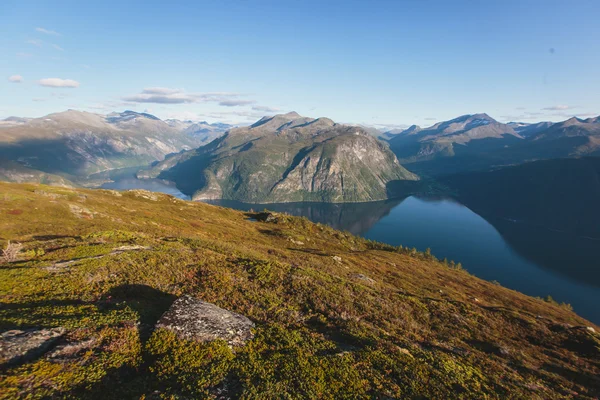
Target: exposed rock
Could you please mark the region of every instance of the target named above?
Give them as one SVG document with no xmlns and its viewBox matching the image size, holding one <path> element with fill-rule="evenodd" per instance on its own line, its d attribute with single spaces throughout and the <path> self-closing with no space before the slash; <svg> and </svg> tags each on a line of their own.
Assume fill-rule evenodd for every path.
<svg viewBox="0 0 600 400">
<path fill-rule="evenodd" d="M 45 267 L 46 270 L 50 272 L 59 272 L 63 271 L 65 272 L 69 269 L 65 268 L 76 263 L 81 262 L 85 260 L 96 259 L 102 258 L 103 257 L 101 254 L 100 256 L 96 256 L 76 259 L 59 262 L 56 263 L 52 265 Z"/>
<path fill-rule="evenodd" d="M 278 215 L 270 212 L 260 212 L 254 214 L 254 219 L 255 219 L 260 222 L 275 223 L 279 222 L 278 221 Z"/>
<path fill-rule="evenodd" d="M 53 200 L 62 199 L 66 199 L 67 197 L 67 195 L 44 191 L 45 190 L 34 190 L 34 194 L 35 193 L 39 195 L 47 197 Z"/>
<path fill-rule="evenodd" d="M 168 311 L 166 311 L 157 323 L 156 327 L 170 330 L 176 333 L 180 338 L 205 342 L 216 340 L 224 340 L 231 346 L 242 345 L 254 336 L 251 330 L 255 324 L 246 317 L 221 308 L 213 304 L 202 301 L 189 296 L 182 296 L 173 303 Z"/>
<path fill-rule="evenodd" d="M 139 189 L 135 189 L 133 190 L 129 190 L 126 192 L 134 194 L 135 196 L 153 201 L 158 201 L 158 196 L 157 194 L 147 190 Z"/>
<path fill-rule="evenodd" d="M 56 346 L 47 356 L 47 358 L 55 362 L 63 363 L 71 361 L 79 356 L 83 352 L 88 350 L 97 342 L 97 338 L 90 338 L 90 339 L 67 343 Z"/>
<path fill-rule="evenodd" d="M 411 352 L 407 349 L 406 348 L 398 347 L 398 352 L 399 352 L 406 355 L 412 357 L 410 358 L 414 358 L 414 357 Z"/>
<path fill-rule="evenodd" d="M 150 246 L 132 245 L 125 245 L 113 249 L 110 253 L 102 255 L 86 257 L 69 260 L 58 262 L 50 266 L 47 266 L 44 268 L 50 272 L 59 272 L 68 270 L 67 267 L 73 264 L 79 263 L 84 261 L 103 258 L 108 255 L 114 255 L 132 251 L 149 250 L 152 248 Z"/>
<path fill-rule="evenodd" d="M 151 248 L 150 246 L 132 245 L 124 245 L 126 246 L 121 246 L 117 248 L 113 249 L 114 250 L 110 253 L 112 254 L 116 254 L 124 252 L 133 251 L 146 250 L 150 250 Z"/>
<path fill-rule="evenodd" d="M 33 359 L 41 355 L 45 352 L 62 336 L 65 331 L 61 326 L 57 328 L 43 329 L 15 330 L 11 330 L 0 334 L 0 363 L 5 363 L 10 364 Z"/>
<path fill-rule="evenodd" d="M 337 262 L 340 263 L 342 262 L 342 258 L 338 256 L 332 256 L 332 259 Z"/>
<path fill-rule="evenodd" d="M 357 273 L 353 274 L 351 274 L 350 277 L 356 279 L 364 281 L 370 284 L 372 284 L 376 282 L 375 280 L 363 274 Z M 340 260 L 341 262 L 341 259 Z"/>
<path fill-rule="evenodd" d="M 93 219 L 93 216 L 95 213 L 88 209 L 84 207 L 74 204 L 69 204 L 69 208 L 72 213 L 78 218 Z"/>
<path fill-rule="evenodd" d="M 104 192 L 108 194 L 110 194 L 116 197 L 122 197 L 122 195 L 119 191 L 110 189 L 103 189 L 102 192 Z"/>
<path fill-rule="evenodd" d="M 298 241 L 290 237 L 289 236 L 288 241 L 289 241 L 293 244 L 300 245 L 304 245 L 304 242 L 300 241 Z"/>
</svg>

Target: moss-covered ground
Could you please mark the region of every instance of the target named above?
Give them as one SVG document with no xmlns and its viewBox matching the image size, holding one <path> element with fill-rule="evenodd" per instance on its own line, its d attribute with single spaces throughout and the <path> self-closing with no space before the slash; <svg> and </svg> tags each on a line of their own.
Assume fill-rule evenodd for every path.
<svg viewBox="0 0 600 400">
<path fill-rule="evenodd" d="M 18 260 L 0 262 L 0 330 L 64 327 L 67 331 L 55 346 L 70 345 L 71 354 L 54 357 L 52 351 L 31 360 L 0 366 L 0 398 L 146 398 L 277 398 L 354 399 L 361 398 L 501 399 L 597 398 L 600 394 L 600 340 L 598 328 L 564 306 L 533 298 L 472 276 L 453 263 L 440 261 L 428 254 L 372 242 L 300 218 L 281 216 L 276 223 L 256 222 L 241 212 L 139 191 L 121 193 L 99 190 L 71 190 L 44 186 L 0 183 L 0 247 L 10 241 L 24 244 Z M 169 331 L 152 329 L 155 322 L 176 297 L 186 293 L 248 317 L 256 323 L 255 337 L 243 346 L 232 349 L 220 341 L 205 344 L 180 340 Z"/>
</svg>

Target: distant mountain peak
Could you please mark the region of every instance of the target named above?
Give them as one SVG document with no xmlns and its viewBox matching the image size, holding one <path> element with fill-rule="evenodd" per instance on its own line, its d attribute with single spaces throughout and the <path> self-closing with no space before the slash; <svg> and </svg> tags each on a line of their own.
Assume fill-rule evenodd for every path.
<svg viewBox="0 0 600 400">
<path fill-rule="evenodd" d="M 417 132 L 421 130 L 421 127 L 413 124 L 414 125 L 412 125 L 403 131 L 401 132 L 404 133 L 412 133 Z"/>
</svg>

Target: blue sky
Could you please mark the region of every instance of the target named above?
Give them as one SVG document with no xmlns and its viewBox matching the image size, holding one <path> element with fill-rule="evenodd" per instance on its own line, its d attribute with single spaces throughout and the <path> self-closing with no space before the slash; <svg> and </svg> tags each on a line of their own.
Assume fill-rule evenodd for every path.
<svg viewBox="0 0 600 400">
<path fill-rule="evenodd" d="M 486 112 L 501 121 L 563 120 L 573 115 L 584 117 L 600 114 L 600 42 L 600 1 L 507 0 L 499 1 L 280 1 L 47 1 L 3 0 L 0 6 L 0 116 L 38 116 L 71 108 L 101 113 L 127 109 L 152 112 L 158 116 L 241 123 L 257 120 L 261 115 L 294 110 L 308 116 L 327 116 L 337 121 L 388 126 L 414 124 L 428 125 L 464 114 Z"/>
</svg>

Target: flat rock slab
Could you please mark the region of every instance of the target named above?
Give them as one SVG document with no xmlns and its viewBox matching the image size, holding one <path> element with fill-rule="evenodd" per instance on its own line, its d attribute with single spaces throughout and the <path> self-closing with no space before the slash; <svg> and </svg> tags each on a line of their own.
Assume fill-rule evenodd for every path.
<svg viewBox="0 0 600 400">
<path fill-rule="evenodd" d="M 180 338 L 205 342 L 216 340 L 224 340 L 231 346 L 237 346 L 242 345 L 254 336 L 251 330 L 255 324 L 244 316 L 221 308 L 213 304 L 202 301 L 189 296 L 182 296 L 171 305 L 170 309 L 166 311 L 157 323 L 156 327 L 170 330 L 176 333 Z"/>
<path fill-rule="evenodd" d="M 48 350 L 65 332 L 64 328 L 51 328 L 49 329 L 10 330 L 0 334 L 0 363 L 5 363 L 10 364 L 25 361 L 36 358 Z"/>
</svg>

